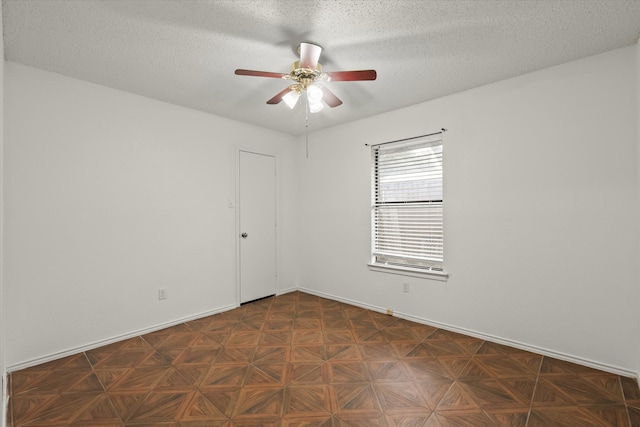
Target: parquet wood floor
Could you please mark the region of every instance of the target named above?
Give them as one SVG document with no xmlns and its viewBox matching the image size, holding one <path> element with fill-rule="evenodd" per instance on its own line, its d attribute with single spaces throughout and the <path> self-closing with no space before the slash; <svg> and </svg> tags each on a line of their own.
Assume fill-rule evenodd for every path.
<svg viewBox="0 0 640 427">
<path fill-rule="evenodd" d="M 197 320 L 9 374 L 9 427 L 91 426 L 96 427 L 149 426 L 184 427 L 315 426 L 319 427 L 376 426 L 398 427 L 493 426 L 516 427 L 567 426 L 601 427 L 608 426 L 640 427 L 640 392 L 637 381 L 543 356 L 419 324 L 299 292 L 258 301 L 227 312 Z"/>
</svg>

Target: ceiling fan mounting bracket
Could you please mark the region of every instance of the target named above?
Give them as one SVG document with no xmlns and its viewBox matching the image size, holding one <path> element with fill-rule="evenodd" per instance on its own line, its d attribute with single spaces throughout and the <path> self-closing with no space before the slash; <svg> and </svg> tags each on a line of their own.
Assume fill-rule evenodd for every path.
<svg viewBox="0 0 640 427">
<path fill-rule="evenodd" d="M 304 44 L 318 48 L 322 51 L 323 49 L 324 48 L 316 43 L 308 42 L 303 42 L 299 44 L 297 48 L 297 53 L 299 57 L 301 55 L 302 45 L 303 44 Z"/>
</svg>

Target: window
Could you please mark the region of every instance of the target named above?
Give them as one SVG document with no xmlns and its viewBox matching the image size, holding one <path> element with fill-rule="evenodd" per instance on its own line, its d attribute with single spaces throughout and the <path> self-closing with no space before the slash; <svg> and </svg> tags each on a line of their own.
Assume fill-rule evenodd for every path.
<svg viewBox="0 0 640 427">
<path fill-rule="evenodd" d="M 413 270 L 419 269 L 425 272 L 442 273 L 443 269 L 443 187 L 442 134 L 438 133 L 404 140 L 376 145 L 372 145 L 372 266 L 382 266 Z"/>
</svg>

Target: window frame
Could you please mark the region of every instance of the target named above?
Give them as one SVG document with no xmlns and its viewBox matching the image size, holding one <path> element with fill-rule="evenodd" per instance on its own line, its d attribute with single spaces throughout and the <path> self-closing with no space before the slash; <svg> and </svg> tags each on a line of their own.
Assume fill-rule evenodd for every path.
<svg viewBox="0 0 640 427">
<path fill-rule="evenodd" d="M 444 199 L 442 182 L 444 177 L 443 170 L 443 157 L 440 158 L 439 168 L 442 172 L 435 180 L 441 182 L 439 190 L 440 199 L 409 200 L 410 196 L 400 200 L 380 202 L 379 159 L 377 155 L 382 150 L 400 149 L 414 145 L 417 149 L 440 145 L 443 156 L 444 149 L 443 138 L 444 128 L 443 131 L 410 138 L 371 145 L 371 158 L 370 162 L 371 174 L 371 225 L 370 229 L 371 239 L 369 270 L 379 272 L 446 281 L 449 277 L 444 267 L 444 217 L 438 222 L 442 228 L 440 235 L 442 247 L 438 268 L 425 266 L 411 265 L 410 255 L 403 259 L 407 264 L 394 263 L 389 259 L 385 262 L 376 261 L 378 257 L 385 257 L 378 252 L 377 212 L 382 212 L 382 208 L 405 206 L 410 209 L 421 206 L 425 207 L 432 203 L 439 203 L 444 211 Z M 410 179 L 401 182 L 409 183 Z M 428 185 L 423 190 L 428 191 Z M 402 260 L 401 255 L 396 258 Z M 425 233 L 424 237 L 429 236 Z"/>
</svg>

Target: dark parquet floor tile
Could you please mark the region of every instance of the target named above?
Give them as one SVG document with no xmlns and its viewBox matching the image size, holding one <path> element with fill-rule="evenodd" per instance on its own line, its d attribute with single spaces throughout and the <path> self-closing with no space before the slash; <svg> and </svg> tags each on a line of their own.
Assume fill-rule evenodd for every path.
<svg viewBox="0 0 640 427">
<path fill-rule="evenodd" d="M 629 406 L 628 408 L 631 426 L 632 427 L 640 427 L 640 408 L 633 407 Z"/>
<path fill-rule="evenodd" d="M 69 426 L 102 427 L 376 427 L 495 427 L 550 427 L 557 426 L 640 427 L 640 392 L 637 381 L 468 336 L 420 324 L 308 294 L 295 292 L 246 304 L 231 311 L 195 320 L 9 374 L 8 427 L 52 427 Z"/>
</svg>

